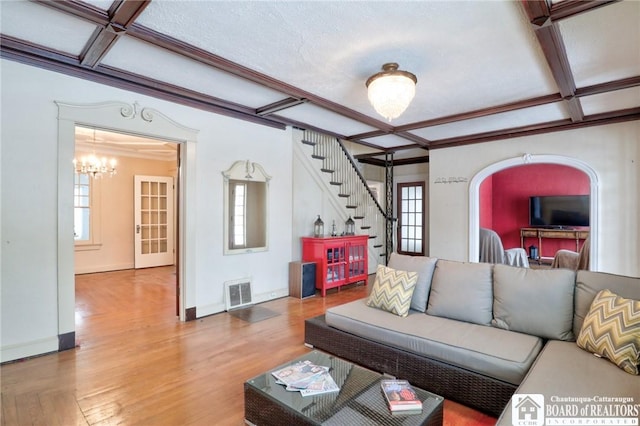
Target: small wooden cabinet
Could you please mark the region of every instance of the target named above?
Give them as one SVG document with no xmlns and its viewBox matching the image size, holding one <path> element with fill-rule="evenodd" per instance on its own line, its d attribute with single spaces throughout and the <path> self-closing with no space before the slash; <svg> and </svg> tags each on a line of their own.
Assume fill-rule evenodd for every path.
<svg viewBox="0 0 640 426">
<path fill-rule="evenodd" d="M 318 238 L 308 237 L 302 237 L 302 262 L 316 262 L 316 286 L 324 297 L 328 289 L 337 288 L 344 285 L 361 281 L 367 282 L 368 274 L 368 236 L 364 235 L 355 236 L 323 237 Z"/>
<path fill-rule="evenodd" d="M 299 298 L 304 298 L 314 296 L 316 291 L 316 262 L 298 262 L 290 262 L 289 267 L 289 296 Z"/>
</svg>

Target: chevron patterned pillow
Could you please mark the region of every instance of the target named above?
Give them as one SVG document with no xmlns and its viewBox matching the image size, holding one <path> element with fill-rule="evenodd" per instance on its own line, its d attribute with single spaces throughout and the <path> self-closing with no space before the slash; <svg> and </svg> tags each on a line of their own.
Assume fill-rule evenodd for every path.
<svg viewBox="0 0 640 426">
<path fill-rule="evenodd" d="M 395 314 L 401 317 L 407 317 L 410 306 L 412 297 L 418 278 L 418 273 L 414 272 L 401 271 L 390 268 L 383 265 L 379 265 L 371 292 L 367 301 L 367 306 L 384 310 Z"/>
<path fill-rule="evenodd" d="M 610 360 L 623 370 L 631 374 L 638 375 L 640 360 L 640 301 L 622 298 L 608 290 L 602 290 L 596 295 L 586 316 L 576 343 L 582 348 L 597 355 L 602 356 Z"/>
</svg>

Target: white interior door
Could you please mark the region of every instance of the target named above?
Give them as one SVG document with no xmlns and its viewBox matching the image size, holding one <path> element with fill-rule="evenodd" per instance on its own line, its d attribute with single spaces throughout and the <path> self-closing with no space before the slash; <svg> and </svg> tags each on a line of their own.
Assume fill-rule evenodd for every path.
<svg viewBox="0 0 640 426">
<path fill-rule="evenodd" d="M 174 264 L 174 219 L 173 178 L 160 176 L 144 176 L 134 175 L 135 185 L 134 219 L 135 227 L 134 231 L 135 251 L 135 268 L 142 268 L 169 265 Z"/>
</svg>

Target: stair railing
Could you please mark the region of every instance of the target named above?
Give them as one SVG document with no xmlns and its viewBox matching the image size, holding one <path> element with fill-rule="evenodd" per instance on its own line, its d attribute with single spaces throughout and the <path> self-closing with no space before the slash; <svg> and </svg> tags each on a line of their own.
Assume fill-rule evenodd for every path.
<svg viewBox="0 0 640 426">
<path fill-rule="evenodd" d="M 360 223 L 360 229 L 366 232 L 372 240 L 372 245 L 379 255 L 385 257 L 385 265 L 393 248 L 393 236 L 389 231 L 393 226 L 395 219 L 385 212 L 368 185 L 358 166 L 357 162 L 339 139 L 313 131 L 304 130 L 303 143 L 313 146 L 313 158 L 322 160 L 321 172 L 329 174 L 329 183 L 336 188 L 339 197 L 345 199 L 347 214 Z"/>
</svg>

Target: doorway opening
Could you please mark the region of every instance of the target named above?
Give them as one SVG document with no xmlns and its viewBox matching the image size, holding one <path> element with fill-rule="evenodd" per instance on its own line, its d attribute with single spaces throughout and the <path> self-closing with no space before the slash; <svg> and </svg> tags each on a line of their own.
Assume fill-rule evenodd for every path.
<svg viewBox="0 0 640 426">
<path fill-rule="evenodd" d="M 175 266 L 176 214 L 177 201 L 174 195 L 174 181 L 178 186 L 178 144 L 174 142 L 99 129 L 76 126 L 75 160 L 92 156 L 99 159 L 110 157 L 114 163 L 115 173 L 85 173 L 76 165 L 74 193 L 75 274 L 83 274 L 164 266 Z M 179 315 L 179 300 L 175 299 L 176 315 Z M 177 290 L 177 278 L 174 273 L 174 286 Z M 175 291 L 177 299 L 180 291 Z"/>
<path fill-rule="evenodd" d="M 195 200 L 196 182 L 194 173 L 195 167 L 196 144 L 198 131 L 178 124 L 160 112 L 150 108 L 142 108 L 138 103 L 107 102 L 95 104 L 71 104 L 55 101 L 58 108 L 58 198 L 58 321 L 59 351 L 75 347 L 75 279 L 74 262 L 75 252 L 73 208 L 73 191 L 64 189 L 73 187 L 75 171 L 71 166 L 75 153 L 75 126 L 82 126 L 108 130 L 113 132 L 169 141 L 176 143 L 178 148 L 176 173 L 179 178 L 177 182 L 176 210 L 179 214 L 176 223 L 176 274 L 179 294 L 178 303 L 179 320 L 195 319 L 195 237 L 195 210 L 186 208 L 190 200 Z"/>
<path fill-rule="evenodd" d="M 575 158 L 553 155 L 533 155 L 527 154 L 521 157 L 512 158 L 495 163 L 482 170 L 472 178 L 469 188 L 469 262 L 479 262 L 479 237 L 481 204 L 480 197 L 480 186 L 485 179 L 497 172 L 514 167 L 530 164 L 552 164 L 568 166 L 579 170 L 588 176 L 590 196 L 590 234 L 590 270 L 598 270 L 598 257 L 597 257 L 599 222 L 598 208 L 599 204 L 599 180 L 596 171 L 585 163 Z"/>
</svg>

